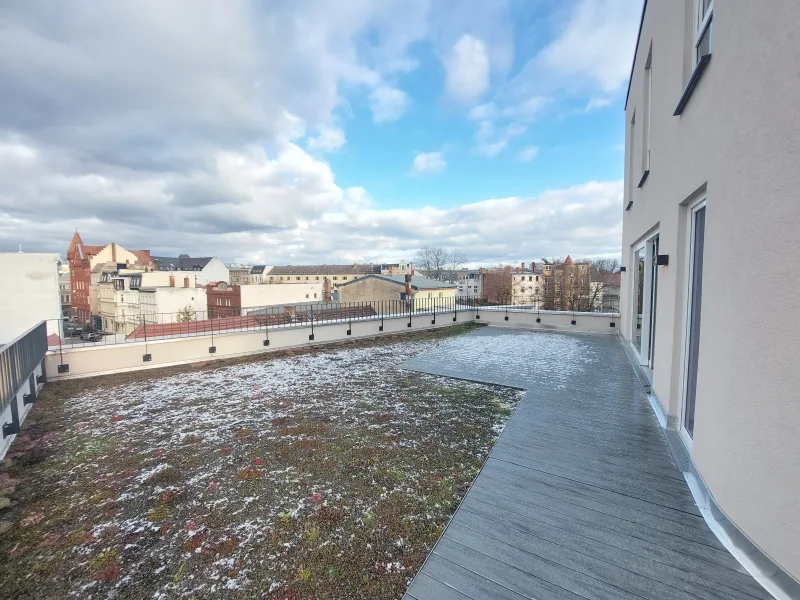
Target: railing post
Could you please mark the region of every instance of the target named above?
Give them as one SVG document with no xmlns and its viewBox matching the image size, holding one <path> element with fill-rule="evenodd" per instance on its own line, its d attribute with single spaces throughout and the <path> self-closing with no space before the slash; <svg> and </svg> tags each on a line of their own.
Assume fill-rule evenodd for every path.
<svg viewBox="0 0 800 600">
<path fill-rule="evenodd" d="M 310 311 L 310 315 L 311 333 L 309 336 L 309 341 L 314 341 L 315 337 L 314 332 L 314 316 L 313 307 L 311 307 Z"/>
</svg>

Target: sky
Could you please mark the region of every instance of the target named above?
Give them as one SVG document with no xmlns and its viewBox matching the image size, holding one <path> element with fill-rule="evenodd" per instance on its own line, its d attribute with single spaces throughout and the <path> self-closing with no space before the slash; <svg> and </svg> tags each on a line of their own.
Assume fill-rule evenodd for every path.
<svg viewBox="0 0 800 600">
<path fill-rule="evenodd" d="M 620 255 L 622 215 L 625 93 L 641 10 L 641 0 L 253 0 L 115 0 L 24 1 L 0 3 L 0 251 L 65 252 L 76 229 L 88 245 L 115 242 L 129 249 L 150 249 L 154 255 L 214 255 L 228 261 L 262 264 L 346 263 L 408 260 L 423 244 L 461 249 L 472 265 L 523 262 L 554 256 L 592 257 Z"/>
</svg>

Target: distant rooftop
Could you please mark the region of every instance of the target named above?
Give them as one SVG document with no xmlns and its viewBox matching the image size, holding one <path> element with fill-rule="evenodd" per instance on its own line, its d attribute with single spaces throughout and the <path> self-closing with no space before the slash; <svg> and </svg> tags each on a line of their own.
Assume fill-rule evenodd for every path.
<svg viewBox="0 0 800 600">
<path fill-rule="evenodd" d="M 185 254 L 182 254 L 177 257 L 153 256 L 152 259 L 156 265 L 158 271 L 201 271 L 211 261 L 213 257 L 204 257 L 192 258 Z"/>
<path fill-rule="evenodd" d="M 375 266 L 371 264 L 326 265 L 296 265 L 274 266 L 269 272 L 270 275 L 309 275 L 370 274 L 374 272 Z"/>
<path fill-rule="evenodd" d="M 446 289 L 455 288 L 456 286 L 450 283 L 436 280 L 417 275 L 411 275 L 411 287 L 418 290 L 423 289 Z M 364 278 L 342 284 L 338 287 L 342 287 L 360 282 L 367 278 L 371 277 L 386 280 L 403 286 L 405 286 L 405 274 L 382 275 L 373 273 Z"/>
</svg>

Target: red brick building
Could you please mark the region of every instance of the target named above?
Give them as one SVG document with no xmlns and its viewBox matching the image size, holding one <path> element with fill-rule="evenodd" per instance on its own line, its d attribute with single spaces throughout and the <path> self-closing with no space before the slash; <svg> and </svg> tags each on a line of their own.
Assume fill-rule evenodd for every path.
<svg viewBox="0 0 800 600">
<path fill-rule="evenodd" d="M 91 257 L 96 256 L 104 246 L 88 245 L 84 244 L 79 234 L 75 232 L 67 252 L 67 259 L 70 268 L 71 286 L 71 306 L 79 323 L 84 323 L 90 320 L 91 316 L 89 297 L 89 292 L 91 277 Z"/>
<path fill-rule="evenodd" d="M 220 318 L 241 316 L 241 289 L 239 285 L 230 285 L 225 282 L 218 282 L 216 283 L 209 283 L 206 288 L 207 296 L 208 318 L 216 319 Z"/>
<path fill-rule="evenodd" d="M 71 287 L 71 305 L 78 323 L 85 323 L 91 320 L 91 311 L 90 292 L 92 268 L 100 262 L 118 262 L 123 268 L 127 266 L 148 269 L 152 268 L 153 264 L 149 250 L 127 250 L 113 243 L 102 245 L 85 245 L 80 235 L 77 231 L 73 237 L 67 252 L 67 260 L 70 269 Z"/>
</svg>

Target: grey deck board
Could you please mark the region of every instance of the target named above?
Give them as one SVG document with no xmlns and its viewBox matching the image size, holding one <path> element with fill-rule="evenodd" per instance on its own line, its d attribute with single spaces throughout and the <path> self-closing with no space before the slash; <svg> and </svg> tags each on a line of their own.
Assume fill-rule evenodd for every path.
<svg viewBox="0 0 800 600">
<path fill-rule="evenodd" d="M 768 600 L 770 596 L 739 564 L 708 529 L 680 471 L 676 468 L 662 431 L 619 342 L 613 337 L 486 328 L 449 340 L 403 364 L 404 368 L 439 375 L 515 387 L 527 390 L 464 499 L 404 597 L 408 600 L 638 600 Z"/>
</svg>

